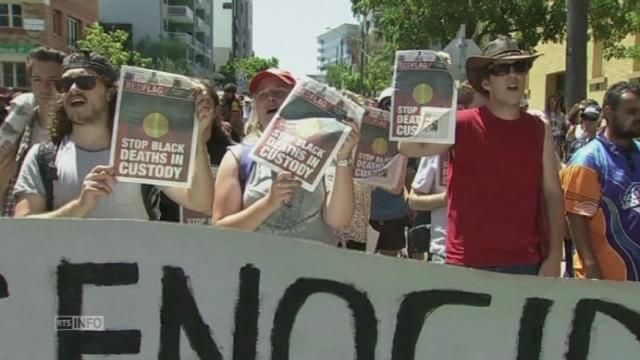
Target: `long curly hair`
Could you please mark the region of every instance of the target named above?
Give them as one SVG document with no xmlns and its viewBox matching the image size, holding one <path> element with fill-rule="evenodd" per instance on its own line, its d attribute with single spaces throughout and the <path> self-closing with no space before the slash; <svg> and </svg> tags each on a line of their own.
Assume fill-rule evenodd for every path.
<svg viewBox="0 0 640 360">
<path fill-rule="evenodd" d="M 51 119 L 49 127 L 50 136 L 52 141 L 55 145 L 59 145 L 65 137 L 70 135 L 73 130 L 73 124 L 64 107 L 64 100 L 61 96 L 52 107 L 48 115 Z M 117 87 L 113 84 L 107 85 L 108 89 L 113 89 L 112 92 L 113 92 L 108 104 L 109 130 L 113 130 L 113 125 L 115 117 L 117 98 Z"/>
</svg>

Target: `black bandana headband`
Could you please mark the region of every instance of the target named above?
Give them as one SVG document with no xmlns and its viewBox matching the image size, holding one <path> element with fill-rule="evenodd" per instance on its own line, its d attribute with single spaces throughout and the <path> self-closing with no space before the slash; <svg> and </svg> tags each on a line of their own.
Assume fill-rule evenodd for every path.
<svg viewBox="0 0 640 360">
<path fill-rule="evenodd" d="M 86 49 L 81 49 L 65 57 L 63 61 L 63 72 L 71 69 L 75 69 L 79 68 L 92 70 L 102 77 L 110 83 L 114 83 L 117 79 L 117 73 L 113 66 L 106 57 Z"/>
</svg>

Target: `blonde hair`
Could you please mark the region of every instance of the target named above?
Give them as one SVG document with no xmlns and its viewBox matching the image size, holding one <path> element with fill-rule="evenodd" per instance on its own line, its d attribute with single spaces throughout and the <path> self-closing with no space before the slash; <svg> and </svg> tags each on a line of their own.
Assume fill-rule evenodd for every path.
<svg viewBox="0 0 640 360">
<path fill-rule="evenodd" d="M 256 102 L 252 100 L 251 107 L 251 113 L 250 118 L 247 122 L 245 126 L 245 131 L 246 137 L 260 137 L 264 129 L 262 125 L 259 120 Z"/>
</svg>

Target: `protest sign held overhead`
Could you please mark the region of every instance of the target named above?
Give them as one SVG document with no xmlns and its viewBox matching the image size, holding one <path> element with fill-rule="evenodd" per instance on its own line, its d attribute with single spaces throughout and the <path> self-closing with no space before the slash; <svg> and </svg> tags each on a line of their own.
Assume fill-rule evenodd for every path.
<svg viewBox="0 0 640 360">
<path fill-rule="evenodd" d="M 393 188 L 401 174 L 401 162 L 395 160 L 402 156 L 398 152 L 397 142 L 388 140 L 390 121 L 390 112 L 370 107 L 366 107 L 362 120 L 361 131 L 361 137 L 354 155 L 354 179 L 366 183 L 387 188 Z"/>
<path fill-rule="evenodd" d="M 188 187 L 191 183 L 193 165 L 195 157 L 198 124 L 194 115 L 194 98 L 192 94 L 194 82 L 188 77 L 135 67 L 123 66 L 121 71 L 115 121 L 112 139 L 112 147 L 110 165 L 114 166 L 119 181 L 179 187 Z"/>
<path fill-rule="evenodd" d="M 438 143 L 453 144 L 455 136 L 456 94 L 453 79 L 447 70 L 445 60 L 436 52 L 428 50 L 410 50 L 396 52 L 396 56 L 393 83 L 394 92 L 392 97 L 390 139 L 400 141 Z"/>
<path fill-rule="evenodd" d="M 309 78 L 305 78 L 298 82 L 265 130 L 252 151 L 251 158 L 277 172 L 286 171 L 293 173 L 296 179 L 301 180 L 303 189 L 313 191 L 322 179 L 324 174 L 349 134 L 351 128 L 344 123 L 351 121 L 360 124 L 364 111 L 361 107 L 339 94 L 336 90 Z"/>
</svg>

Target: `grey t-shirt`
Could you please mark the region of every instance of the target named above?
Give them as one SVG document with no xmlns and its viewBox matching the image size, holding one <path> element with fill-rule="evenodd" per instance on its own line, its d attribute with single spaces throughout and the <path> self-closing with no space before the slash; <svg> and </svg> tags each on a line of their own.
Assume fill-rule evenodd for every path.
<svg viewBox="0 0 640 360">
<path fill-rule="evenodd" d="M 323 210 L 327 192 L 326 187 L 332 185 L 321 182 L 313 193 L 300 188 L 296 193 L 289 206 L 283 205 L 261 224 L 256 228 L 257 232 L 293 237 L 317 241 L 336 246 L 337 239 L 323 218 Z M 277 174 L 270 169 L 260 164 L 256 163 L 248 177 L 243 196 L 243 208 L 246 208 L 267 195 Z M 233 145 L 229 148 L 239 164 L 243 145 Z"/>
<path fill-rule="evenodd" d="M 447 191 L 446 176 L 448 169 L 448 155 L 440 155 L 430 156 L 422 158 L 412 184 L 413 189 L 425 194 L 435 194 Z M 431 211 L 431 234 L 430 251 L 434 258 L 434 262 L 444 262 L 446 251 L 446 244 L 448 221 L 447 206 L 445 206 Z"/>
<path fill-rule="evenodd" d="M 70 138 L 65 138 L 60 145 L 55 160 L 58 179 L 53 181 L 54 197 L 53 209 L 57 209 L 80 196 L 83 180 L 96 165 L 109 165 L 110 148 L 100 151 L 90 151 L 79 148 Z M 100 200 L 98 206 L 85 217 L 89 218 L 149 219 L 148 215 L 143 202 L 139 184 L 123 183 L 117 183 L 111 196 Z M 14 192 L 17 199 L 26 194 L 39 194 L 46 197 L 43 183 L 36 159 L 36 155 L 41 144 L 37 144 L 32 147 L 27 154 L 18 178 Z"/>
</svg>

